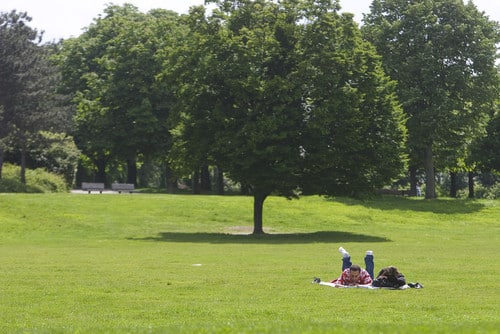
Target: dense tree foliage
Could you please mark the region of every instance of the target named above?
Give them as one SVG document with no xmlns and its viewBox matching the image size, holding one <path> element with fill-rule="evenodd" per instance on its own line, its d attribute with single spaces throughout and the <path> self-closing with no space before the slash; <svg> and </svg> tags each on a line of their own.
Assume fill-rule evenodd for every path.
<svg viewBox="0 0 500 334">
<path fill-rule="evenodd" d="M 402 114 L 395 95 L 395 83 L 386 76 L 382 68 L 380 59 L 373 48 L 369 43 L 363 42 L 358 28 L 350 15 L 339 16 L 334 10 L 325 11 L 323 3 L 319 1 L 306 12 L 306 22 L 301 40 L 302 53 L 300 67 L 302 73 L 299 80 L 305 87 L 304 101 L 307 106 L 306 135 L 304 147 L 308 164 L 306 169 L 311 176 L 314 193 L 356 196 L 372 192 L 375 188 L 380 188 L 398 175 L 404 166 L 405 158 L 401 153 L 405 142 L 405 133 Z"/>
<path fill-rule="evenodd" d="M 45 131 L 41 131 L 39 134 L 40 140 L 38 145 L 33 150 L 31 154 L 33 161 L 34 159 L 33 167 L 40 168 L 44 168 L 48 171 L 63 176 L 67 184 L 70 186 L 74 185 L 75 172 L 77 168 L 81 153 L 74 141 L 73 137 L 63 133 L 53 133 Z"/>
<path fill-rule="evenodd" d="M 371 6 L 371 12 L 365 17 L 364 34 L 369 41 L 373 42 L 383 59 L 386 70 L 391 77 L 398 82 L 398 96 L 406 114 L 412 165 L 425 167 L 426 181 L 426 198 L 436 198 L 434 171 L 436 167 L 455 167 L 458 160 L 464 160 L 469 150 L 470 143 L 484 131 L 484 127 L 494 107 L 494 102 L 499 93 L 498 71 L 494 64 L 497 58 L 496 44 L 500 42 L 500 33 L 498 24 L 491 21 L 470 2 L 464 6 L 463 1 L 449 0 L 431 0 L 417 1 L 395 0 L 374 0 Z"/>
<path fill-rule="evenodd" d="M 28 122 L 30 117 L 27 113 L 29 110 L 26 104 L 34 101 L 32 99 L 25 101 L 24 97 L 32 92 L 29 88 L 31 77 L 34 71 L 30 68 L 36 60 L 36 41 L 39 36 L 37 31 L 30 28 L 27 24 L 32 19 L 25 13 L 20 13 L 13 11 L 9 13 L 1 13 L 0 18 L 0 104 L 2 107 L 2 121 L 0 124 L 0 162 L 3 162 L 4 151 L 12 148 L 15 136 L 19 137 L 23 135 L 24 130 L 19 122 L 23 121 Z"/>
<path fill-rule="evenodd" d="M 472 156 L 472 161 L 478 163 L 480 169 L 484 171 L 492 171 L 500 174 L 500 106 L 497 104 L 496 112 L 486 127 L 486 135 L 477 140 L 474 146 Z"/>
<path fill-rule="evenodd" d="M 58 68 L 51 61 L 50 57 L 57 49 L 52 45 L 39 45 L 42 36 L 38 31 L 29 27 L 30 17 L 25 13 L 20 13 L 13 11 L 9 13 L 0 13 L 0 104 L 2 108 L 0 127 L 0 176 L 5 151 L 18 152 L 21 168 L 21 182 L 25 183 L 25 176 L 26 160 L 31 151 L 38 149 L 44 144 L 40 131 L 63 132 L 67 131 L 69 127 L 68 109 L 64 107 L 65 98 L 57 93 L 59 74 Z"/>
<path fill-rule="evenodd" d="M 157 85 L 156 75 L 161 72 L 161 53 L 175 34 L 173 30 L 176 16 L 173 12 L 156 10 L 144 15 L 131 5 L 106 7 L 104 17 L 96 19 L 82 35 L 64 42 L 60 58 L 60 62 L 63 68 L 63 78 L 66 88 L 75 95 L 77 110 L 75 121 L 77 129 L 75 137 L 83 152 L 93 160 L 98 169 L 97 176 L 98 181 L 106 182 L 106 164 L 111 158 L 126 161 L 128 174 L 127 182 L 136 184 L 136 166 L 138 157 L 145 159 L 165 151 L 164 147 L 170 142 L 167 121 L 170 101 L 168 89 Z"/>
</svg>

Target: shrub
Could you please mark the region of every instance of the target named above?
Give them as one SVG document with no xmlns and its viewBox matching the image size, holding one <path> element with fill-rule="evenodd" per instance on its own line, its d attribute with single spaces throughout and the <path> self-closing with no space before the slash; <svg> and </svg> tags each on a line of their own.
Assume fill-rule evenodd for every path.
<svg viewBox="0 0 500 334">
<path fill-rule="evenodd" d="M 69 188 L 63 177 L 46 171 L 45 169 L 26 170 L 26 184 L 22 184 L 19 178 L 20 172 L 20 168 L 21 167 L 5 163 L 3 166 L 2 175 L 2 179 L 0 179 L 0 192 L 5 193 L 44 193 L 67 192 Z"/>
<path fill-rule="evenodd" d="M 479 183 L 477 183 L 474 188 L 474 197 L 480 199 L 500 199 L 500 183 L 496 183 L 491 186 L 486 186 Z M 467 198 L 468 196 L 468 189 L 463 189 L 458 192 L 457 197 L 460 198 Z"/>
<path fill-rule="evenodd" d="M 80 156 L 81 152 L 77 147 L 74 141 L 73 137 L 67 135 L 63 133 L 40 132 L 41 140 L 40 147 L 32 152 L 34 155 L 37 162 L 37 167 L 44 168 L 49 171 L 63 176 L 67 184 L 72 184 L 74 180 L 75 174 Z"/>
<path fill-rule="evenodd" d="M 496 199 L 500 198 L 500 183 L 497 183 L 493 185 L 488 187 L 481 185 L 477 185 L 474 190 L 475 198 L 492 199 Z"/>
</svg>

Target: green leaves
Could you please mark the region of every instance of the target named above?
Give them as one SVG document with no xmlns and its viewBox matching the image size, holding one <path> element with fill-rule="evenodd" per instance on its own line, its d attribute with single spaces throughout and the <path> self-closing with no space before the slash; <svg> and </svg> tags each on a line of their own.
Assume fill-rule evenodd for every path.
<svg viewBox="0 0 500 334">
<path fill-rule="evenodd" d="M 162 72 L 164 62 L 174 44 L 175 31 L 179 30 L 178 17 L 172 12 L 157 10 L 147 14 L 140 13 L 137 8 L 131 5 L 117 6 L 112 5 L 105 9 L 106 16 L 98 19 L 78 38 L 65 41 L 60 58 L 64 71 L 63 81 L 77 96 L 78 112 L 76 120 L 78 132 L 76 137 L 83 145 L 82 150 L 90 156 L 96 156 L 98 152 L 108 151 L 115 158 L 128 159 L 137 155 L 152 156 L 165 154 L 165 146 L 169 145 L 168 121 L 171 105 L 172 88 L 157 79 Z"/>
<path fill-rule="evenodd" d="M 0 13 L 0 109 L 2 110 L 0 126 L 0 178 L 4 152 L 10 152 L 21 157 L 21 182 L 25 181 L 24 176 L 26 164 L 26 157 L 34 150 L 41 149 L 45 144 L 39 135 L 40 131 L 64 132 L 68 130 L 70 118 L 68 108 L 65 108 L 66 97 L 59 95 L 56 88 L 59 77 L 59 70 L 51 61 L 50 56 L 58 46 L 52 45 L 38 45 L 42 35 L 28 25 L 31 19 L 26 13 L 20 13 L 13 11 L 9 13 Z"/>
<path fill-rule="evenodd" d="M 237 2 L 219 1 L 214 16 L 203 19 L 195 13 L 198 20 L 191 20 L 191 35 L 199 42 L 190 44 L 190 57 L 177 64 L 181 68 L 182 86 L 179 97 L 183 102 L 183 113 L 190 115 L 183 127 L 182 141 L 186 145 L 199 146 L 202 141 L 206 151 L 199 159 L 210 159 L 229 173 L 230 178 L 265 193 L 293 194 L 300 189 L 323 194 L 350 194 L 368 192 L 398 174 L 402 166 L 402 145 L 405 136 L 401 111 L 395 98 L 394 83 L 386 77 L 373 47 L 362 41 L 360 31 L 350 16 L 342 16 L 337 13 L 337 5 L 329 1 L 300 1 L 277 3 L 266 1 Z M 195 134 L 207 134 L 196 129 L 202 127 L 209 128 L 209 136 L 199 137 Z"/>
<path fill-rule="evenodd" d="M 155 17 L 138 13 L 133 7 L 109 7 L 106 17 L 97 20 L 80 38 L 65 43 L 65 75 L 68 85 L 78 90 L 80 138 L 92 139 L 85 130 L 87 125 L 104 132 L 100 137 L 102 146 L 88 146 L 89 154 L 108 148 L 109 154 L 120 158 L 129 157 L 132 153 L 165 152 L 157 147 L 160 141 L 167 142 L 170 135 L 173 143 L 168 158 L 178 172 L 194 171 L 207 164 L 217 165 L 233 180 L 251 189 L 260 206 L 269 194 L 275 193 L 291 197 L 303 192 L 331 195 L 341 194 L 356 195 L 368 193 L 398 175 L 403 165 L 402 143 L 406 140 L 401 110 L 395 97 L 395 84 L 384 73 L 380 59 L 371 45 L 362 40 L 360 30 L 350 15 L 339 15 L 337 1 L 214 1 L 217 7 L 210 16 L 202 7 L 194 7 L 188 15 L 174 19 L 155 13 Z M 166 137 L 159 135 L 164 130 Z"/>
<path fill-rule="evenodd" d="M 500 32 L 498 24 L 491 22 L 471 3 L 465 5 L 461 2 L 450 0 L 411 2 L 400 0 L 389 0 L 385 1 L 375 1 L 370 14 L 366 16 L 363 30 L 365 37 L 375 45 L 383 60 L 386 71 L 393 79 L 398 81 L 398 96 L 404 108 L 409 134 L 409 146 L 412 157 L 412 165 L 422 166 L 422 151 L 434 152 L 437 168 L 451 168 L 467 154 L 468 146 L 473 139 L 483 132 L 487 113 L 491 113 L 492 103 L 499 95 L 498 72 L 494 65 L 497 57 L 495 44 L 500 43 Z M 427 161 L 427 177 L 433 180 L 433 166 Z"/>
</svg>

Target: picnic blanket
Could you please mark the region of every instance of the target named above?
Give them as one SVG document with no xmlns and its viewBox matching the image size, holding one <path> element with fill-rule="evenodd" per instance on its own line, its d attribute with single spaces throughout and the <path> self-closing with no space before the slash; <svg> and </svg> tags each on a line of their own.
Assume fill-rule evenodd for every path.
<svg viewBox="0 0 500 334">
<path fill-rule="evenodd" d="M 410 283 L 402 286 L 398 288 L 384 287 L 375 287 L 371 285 L 363 285 L 349 286 L 337 284 L 336 283 L 326 282 L 321 281 L 317 284 L 327 286 L 338 288 L 354 288 L 371 289 L 375 290 L 376 289 L 397 290 L 403 290 L 411 288 L 422 288 L 423 286 L 419 283 Z M 317 282 L 312 282 L 315 283 Z"/>
</svg>

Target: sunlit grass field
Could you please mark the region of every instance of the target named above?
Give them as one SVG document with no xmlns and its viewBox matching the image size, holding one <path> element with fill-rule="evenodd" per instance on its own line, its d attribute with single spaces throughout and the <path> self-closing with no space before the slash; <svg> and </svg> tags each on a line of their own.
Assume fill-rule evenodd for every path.
<svg viewBox="0 0 500 334">
<path fill-rule="evenodd" d="M 2 194 L 0 198 L 0 333 L 387 333 L 498 333 L 500 309 L 500 201 L 474 200 L 445 200 L 428 201 L 418 198 L 386 197 L 364 201 L 336 198 L 307 197 L 291 201 L 275 196 L 265 201 L 264 226 L 268 233 L 263 236 L 244 235 L 251 232 L 253 203 L 251 197 L 135 194 L 107 195 L 48 194 L 40 195 Z M 353 261 L 362 264 L 365 250 L 374 250 L 376 271 L 383 266 L 396 265 L 409 281 L 420 282 L 425 288 L 400 291 L 332 288 L 310 283 L 316 275 L 324 280 L 336 278 L 341 272 L 339 245 L 351 252 Z"/>
</svg>

